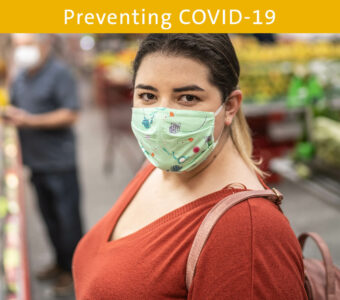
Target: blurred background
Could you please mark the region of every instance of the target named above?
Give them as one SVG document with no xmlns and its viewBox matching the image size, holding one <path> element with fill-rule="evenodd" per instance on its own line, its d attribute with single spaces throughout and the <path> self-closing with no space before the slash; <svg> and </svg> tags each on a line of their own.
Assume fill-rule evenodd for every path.
<svg viewBox="0 0 340 300">
<path fill-rule="evenodd" d="M 254 147 L 254 156 L 262 159 L 262 169 L 269 172 L 268 185 L 277 187 L 284 195 L 283 210 L 296 234 L 306 231 L 317 231 L 327 242 L 336 264 L 340 265 L 340 57 L 340 34 L 244 34 L 231 36 L 241 67 L 240 87 L 244 94 L 244 110 L 253 135 Z M 82 198 L 81 207 L 86 232 L 110 209 L 143 162 L 144 158 L 130 129 L 131 86 L 131 64 L 143 35 L 125 34 L 59 34 L 52 36 L 54 53 L 71 69 L 76 79 L 81 108 L 79 118 L 75 125 L 79 173 Z M 23 167 L 16 129 L 0 121 L 0 299 L 54 299 L 50 284 L 37 281 L 34 274 L 52 260 L 52 253 L 41 217 L 38 211 L 34 192 L 29 182 L 29 170 Z M 13 46 L 11 35 L 0 34 L 0 109 L 2 113 L 10 103 L 10 87 L 18 72 L 13 63 Z M 315 247 L 308 243 L 305 254 L 319 257 Z M 74 295 L 66 295 L 63 299 L 74 299 Z"/>
</svg>

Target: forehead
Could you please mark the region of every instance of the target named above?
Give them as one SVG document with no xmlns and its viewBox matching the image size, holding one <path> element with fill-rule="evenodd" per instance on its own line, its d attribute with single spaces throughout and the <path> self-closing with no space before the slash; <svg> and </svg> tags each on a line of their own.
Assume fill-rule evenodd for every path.
<svg viewBox="0 0 340 300">
<path fill-rule="evenodd" d="M 182 56 L 169 55 L 160 53 L 153 53 L 144 57 L 138 70 L 136 76 L 136 84 L 140 83 L 149 84 L 155 83 L 160 84 L 164 83 L 168 84 L 182 84 L 186 82 L 194 83 L 207 84 L 209 83 L 210 70 L 206 65 L 194 59 Z"/>
<path fill-rule="evenodd" d="M 37 40 L 34 34 L 13 34 L 12 36 L 12 40 L 13 44 L 17 46 L 20 45 L 27 45 L 32 44 L 37 42 Z"/>
</svg>

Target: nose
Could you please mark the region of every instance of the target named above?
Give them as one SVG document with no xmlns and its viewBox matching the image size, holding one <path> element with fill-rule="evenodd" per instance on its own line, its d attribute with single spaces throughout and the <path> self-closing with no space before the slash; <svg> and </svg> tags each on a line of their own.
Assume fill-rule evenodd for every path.
<svg viewBox="0 0 340 300">
<path fill-rule="evenodd" d="M 171 108 L 175 108 L 174 103 L 174 101 L 171 101 L 171 100 L 170 96 L 160 96 L 158 103 L 157 103 L 159 107 Z"/>
</svg>

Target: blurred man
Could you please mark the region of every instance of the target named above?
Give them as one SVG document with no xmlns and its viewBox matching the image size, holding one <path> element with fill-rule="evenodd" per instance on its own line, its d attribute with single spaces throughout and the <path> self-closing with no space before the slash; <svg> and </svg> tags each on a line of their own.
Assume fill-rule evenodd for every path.
<svg viewBox="0 0 340 300">
<path fill-rule="evenodd" d="M 54 249 L 56 258 L 55 264 L 37 274 L 39 280 L 55 278 L 54 292 L 59 295 L 71 293 L 73 286 L 71 271 L 71 264 L 73 252 L 82 234 L 82 229 L 79 208 L 79 190 L 76 165 L 75 138 L 71 126 L 77 118 L 77 112 L 79 108 L 75 81 L 72 75 L 65 65 L 54 57 L 52 50 L 50 35 L 16 34 L 13 38 L 14 51 L 13 55 L 15 68 L 19 69 L 11 87 L 11 105 L 7 110 L 6 114 L 11 123 L 18 127 L 24 164 L 31 169 L 31 180 L 35 188 L 41 213 Z"/>
</svg>

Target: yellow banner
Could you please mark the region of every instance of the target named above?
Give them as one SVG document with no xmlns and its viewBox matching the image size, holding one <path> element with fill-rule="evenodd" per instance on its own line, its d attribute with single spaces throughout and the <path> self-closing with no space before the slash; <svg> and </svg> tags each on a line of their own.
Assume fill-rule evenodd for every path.
<svg viewBox="0 0 340 300">
<path fill-rule="evenodd" d="M 340 33 L 340 1 L 328 0 L 317 2 L 302 0 L 298 1 L 294 0 L 278 1 L 270 0 L 246 1 L 242 0 L 236 1 L 188 1 L 124 1 L 80 0 L 72 1 L 68 0 L 50 1 L 43 0 L 15 1 L 3 0 L 0 9 L 0 32 L 65 33 L 109 33 L 190 32 L 269 33 Z"/>
</svg>

